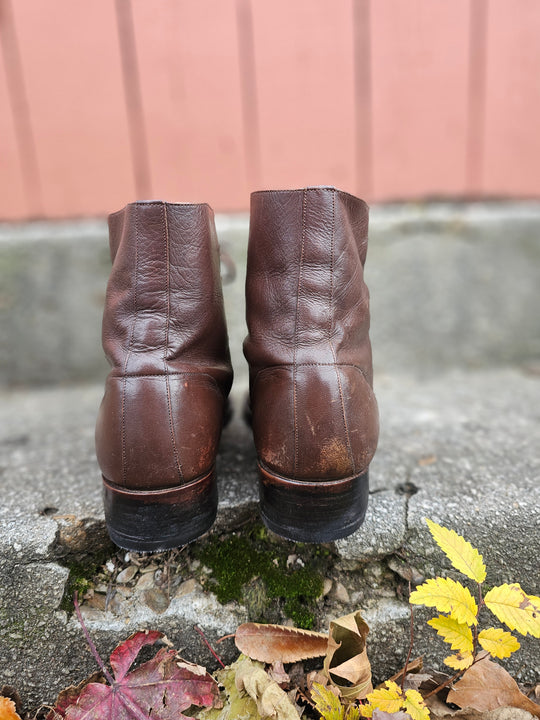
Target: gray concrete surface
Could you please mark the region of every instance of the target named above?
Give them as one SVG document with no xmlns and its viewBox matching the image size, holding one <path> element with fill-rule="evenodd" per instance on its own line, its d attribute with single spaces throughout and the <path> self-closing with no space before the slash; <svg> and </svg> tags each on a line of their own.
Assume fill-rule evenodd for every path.
<svg viewBox="0 0 540 720">
<path fill-rule="evenodd" d="M 340 576 L 350 592 L 350 602 L 332 608 L 332 613 L 363 609 L 372 627 L 369 652 L 377 677 L 396 671 L 406 654 L 409 616 L 406 601 L 391 587 L 375 598 L 380 576 L 403 555 L 414 566 L 417 577 L 429 577 L 449 568 L 428 535 L 423 518 L 429 517 L 463 533 L 484 554 L 488 567 L 488 584 L 518 580 L 528 592 L 540 594 L 540 374 L 508 369 L 476 371 L 453 370 L 425 381 L 408 374 L 378 374 L 375 384 L 381 411 L 381 444 L 371 468 L 371 500 L 365 525 L 352 536 L 337 543 Z M 94 667 L 75 619 L 58 608 L 67 578 L 66 559 L 82 552 L 94 554 L 107 545 L 100 498 L 100 480 L 93 449 L 93 426 L 102 386 L 88 385 L 76 387 L 5 391 L 0 394 L 0 481 L 3 489 L 0 510 L 0 682 L 17 683 L 29 705 L 52 699 L 60 688 L 85 676 Z M 209 663 L 211 659 L 192 627 L 197 621 L 211 640 L 231 631 L 246 617 L 246 610 L 235 604 L 220 607 L 214 597 L 195 587 L 177 598 L 160 614 L 128 597 L 112 611 L 87 610 L 87 623 L 104 655 L 119 641 L 141 626 L 164 630 L 189 659 Z M 234 528 L 256 514 L 257 482 L 251 434 L 238 415 L 245 389 L 240 381 L 235 388 L 236 418 L 224 433 L 219 465 L 221 503 L 215 532 Z M 507 666 L 519 679 L 540 680 L 538 641 L 521 639 L 522 648 Z M 430 662 L 440 664 L 442 651 L 433 631 L 420 622 L 424 614 L 418 610 L 416 653 L 424 652 Z M 233 655 L 232 646 L 222 646 L 225 659 Z M 323 629 L 329 617 L 322 611 L 318 621 Z"/>
<path fill-rule="evenodd" d="M 540 359 L 540 203 L 495 203 L 491 204 L 443 204 L 376 206 L 371 209 L 370 243 L 366 273 L 372 296 L 372 333 L 375 367 L 382 372 L 409 372 L 425 376 L 450 367 L 482 367 L 505 364 L 521 364 Z M 98 380 L 107 372 L 100 341 L 101 313 L 109 267 L 105 221 L 80 221 L 0 225 L 0 384 L 19 385 Z M 247 373 L 240 346 L 245 335 L 243 295 L 248 216 L 217 216 L 217 230 L 222 243 L 237 263 L 237 280 L 225 287 L 225 293 L 232 354 L 239 377 Z"/>
</svg>

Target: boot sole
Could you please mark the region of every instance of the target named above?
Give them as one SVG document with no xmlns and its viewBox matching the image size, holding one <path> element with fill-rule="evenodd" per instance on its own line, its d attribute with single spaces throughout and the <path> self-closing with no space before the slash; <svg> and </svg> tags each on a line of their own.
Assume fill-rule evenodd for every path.
<svg viewBox="0 0 540 720">
<path fill-rule="evenodd" d="M 136 491 L 127 489 L 110 482 L 103 476 L 103 496 L 106 522 L 109 534 L 113 542 L 121 548 L 141 552 L 158 552 L 186 545 L 199 537 L 209 530 L 216 518 L 218 497 L 215 468 L 210 473 L 183 486 L 153 491 L 146 490 Z"/>
<path fill-rule="evenodd" d="M 348 536 L 360 527 L 364 519 L 368 503 L 369 487 L 369 470 L 362 474 L 344 479 L 327 481 L 304 481 L 281 477 L 265 468 L 259 463 L 260 482 L 259 487 L 260 502 L 262 519 L 268 528 L 284 538 L 299 542 L 315 543 L 330 542 Z"/>
</svg>

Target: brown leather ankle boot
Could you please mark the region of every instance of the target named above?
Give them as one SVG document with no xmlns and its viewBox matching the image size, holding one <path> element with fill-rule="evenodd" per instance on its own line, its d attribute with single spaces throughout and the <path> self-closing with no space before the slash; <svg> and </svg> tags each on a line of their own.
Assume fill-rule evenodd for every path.
<svg viewBox="0 0 540 720">
<path fill-rule="evenodd" d="M 155 551 L 181 546 L 207 531 L 215 519 L 217 504 L 215 461 L 232 376 L 221 288 L 219 251 L 211 208 L 207 205 L 136 202 L 109 217 L 110 242 L 113 265 L 108 285 L 103 322 L 103 346 L 111 367 L 96 426 L 96 454 L 103 475 L 105 514 L 110 536 L 120 547 L 140 551 Z"/>
<path fill-rule="evenodd" d="M 267 191 L 252 193 L 246 291 L 248 334 L 243 348 L 250 367 L 250 400 L 254 437 L 259 461 L 261 514 L 266 525 L 276 533 L 296 541 L 327 542 L 349 535 L 363 522 L 368 500 L 368 467 L 375 451 L 378 437 L 378 409 L 372 387 L 372 366 L 369 336 L 369 293 L 362 277 L 367 247 L 368 207 L 362 200 L 331 187 L 319 187 L 288 191 Z"/>
</svg>

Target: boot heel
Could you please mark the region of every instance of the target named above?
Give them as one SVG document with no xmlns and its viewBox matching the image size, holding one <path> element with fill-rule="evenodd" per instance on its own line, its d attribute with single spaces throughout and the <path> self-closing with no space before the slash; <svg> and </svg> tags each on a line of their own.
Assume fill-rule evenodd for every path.
<svg viewBox="0 0 540 720">
<path fill-rule="evenodd" d="M 330 542 L 350 535 L 362 524 L 367 508 L 369 484 L 369 474 L 367 470 L 360 475 L 340 480 L 312 482 L 280 477 L 270 472 L 259 464 L 260 481 L 259 485 L 261 512 L 264 523 L 272 531 L 288 539 L 299 542 Z"/>
<path fill-rule="evenodd" d="M 113 484 L 103 477 L 103 496 L 106 522 L 111 539 L 121 548 L 142 552 L 157 552 L 182 546 L 194 540 L 209 530 L 215 519 L 217 510 L 217 487 L 214 469 L 209 474 L 185 486 L 156 491 L 144 490 L 139 491 L 129 490 Z"/>
</svg>

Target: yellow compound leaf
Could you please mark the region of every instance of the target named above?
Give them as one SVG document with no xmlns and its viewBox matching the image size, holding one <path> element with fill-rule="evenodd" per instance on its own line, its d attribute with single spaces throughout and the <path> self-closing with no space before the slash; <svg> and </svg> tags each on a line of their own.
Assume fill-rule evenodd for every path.
<svg viewBox="0 0 540 720">
<path fill-rule="evenodd" d="M 483 649 L 487 651 L 492 656 L 501 659 L 508 657 L 520 648 L 520 644 L 516 638 L 510 633 L 500 628 L 490 628 L 481 631 L 478 636 L 478 640 Z"/>
<path fill-rule="evenodd" d="M 470 625 L 477 624 L 477 605 L 469 590 L 459 583 L 449 578 L 434 578 L 426 581 L 410 594 L 409 601 L 413 604 L 417 604 L 435 608 L 441 612 L 449 612 L 457 621 Z"/>
<path fill-rule="evenodd" d="M 501 622 L 505 623 L 511 630 L 515 630 L 524 636 L 528 634 L 540 639 L 540 606 L 536 605 L 533 601 L 522 589 L 518 583 L 501 585 L 494 588 L 487 593 L 484 599 L 485 604 Z"/>
<path fill-rule="evenodd" d="M 472 545 L 461 536 L 453 530 L 444 527 L 426 518 L 426 522 L 431 533 L 436 542 L 446 554 L 454 567 L 471 579 L 481 584 L 485 579 L 486 575 L 486 569 L 481 555 Z"/>
<path fill-rule="evenodd" d="M 374 709 L 378 709 L 390 713 L 399 711 L 403 704 L 404 699 L 402 695 L 401 690 L 395 682 L 391 681 L 385 681 L 386 688 L 379 688 L 375 690 L 367 695 L 368 705 L 361 708 L 364 717 L 371 717 Z M 371 715 L 364 715 L 364 707 L 371 709 Z"/>
<path fill-rule="evenodd" d="M 345 708 L 341 703 L 338 697 L 329 689 L 318 683 L 313 683 L 311 695 L 315 707 L 324 720 L 343 720 Z"/>
<path fill-rule="evenodd" d="M 473 655 L 469 652 L 464 653 L 459 653 L 455 655 L 451 655 L 444 659 L 444 663 L 450 667 L 456 670 L 463 670 L 467 668 L 472 665 L 473 659 Z"/>
<path fill-rule="evenodd" d="M 443 640 L 451 645 L 451 649 L 463 652 L 473 652 L 473 640 L 471 630 L 467 624 L 459 622 L 453 617 L 448 617 L 441 614 L 439 617 L 431 619 L 426 623 L 438 631 L 438 635 L 442 636 Z"/>
<path fill-rule="evenodd" d="M 405 692 L 405 699 L 403 703 L 405 711 L 411 716 L 412 720 L 429 720 L 430 716 L 429 710 L 425 705 L 422 696 L 417 690 L 410 689 Z"/>
</svg>

